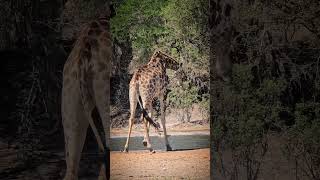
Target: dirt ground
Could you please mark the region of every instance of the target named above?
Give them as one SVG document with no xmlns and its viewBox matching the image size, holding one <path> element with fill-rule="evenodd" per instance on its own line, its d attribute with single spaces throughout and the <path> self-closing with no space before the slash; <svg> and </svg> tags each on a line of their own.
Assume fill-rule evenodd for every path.
<svg viewBox="0 0 320 180">
<path fill-rule="evenodd" d="M 151 154 L 147 151 L 132 151 L 128 153 L 116 152 L 111 152 L 111 180 L 144 179 L 203 179 L 205 180 L 210 178 L 210 148 L 205 149 L 167 152 L 161 151 Z"/>
<path fill-rule="evenodd" d="M 115 151 L 111 151 L 111 180 L 132 179 L 209 179 L 210 175 L 210 148 L 205 149 L 187 150 L 165 152 L 165 151 L 156 150 L 156 153 L 150 154 L 147 150 L 137 151 L 129 151 L 129 153 L 124 153 Z M 36 179 L 62 179 L 65 173 L 66 167 L 64 157 L 64 151 L 63 146 L 59 147 L 53 152 L 40 152 L 43 154 L 49 154 L 40 162 L 35 162 L 33 167 L 23 167 L 21 170 L 17 160 L 17 149 L 10 147 L 0 139 L 0 179 L 23 179 L 27 180 Z M 209 124 L 201 120 L 199 113 L 194 113 L 189 123 L 182 123 L 177 120 L 175 115 L 169 114 L 167 118 L 167 125 L 168 135 L 193 135 L 191 134 L 209 135 L 210 131 Z M 80 163 L 79 176 L 79 180 L 87 180 L 96 179 L 99 171 L 99 157 L 92 153 L 92 147 L 88 143 L 85 146 Z M 111 131 L 111 137 L 127 137 L 128 127 L 123 128 L 113 128 Z M 135 124 L 133 127 L 132 136 L 136 136 L 143 137 L 144 133 L 143 124 Z M 150 136 L 158 136 L 151 127 Z M 86 142 L 90 142 L 95 139 L 90 136 Z"/>
</svg>

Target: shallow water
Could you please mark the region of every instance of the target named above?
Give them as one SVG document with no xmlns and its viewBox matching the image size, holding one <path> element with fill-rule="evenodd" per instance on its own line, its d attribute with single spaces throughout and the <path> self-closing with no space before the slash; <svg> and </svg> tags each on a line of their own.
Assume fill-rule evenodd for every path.
<svg viewBox="0 0 320 180">
<path fill-rule="evenodd" d="M 173 150 L 188 150 L 192 149 L 209 148 L 210 144 L 210 136 L 208 135 L 173 135 L 168 137 L 169 142 Z M 111 139 L 111 151 L 118 151 L 123 150 L 126 141 L 126 137 L 114 137 L 112 138 Z M 135 136 L 136 137 L 131 137 L 129 143 L 129 150 L 143 150 L 147 149 L 142 145 L 143 137 L 139 137 Z M 150 138 L 152 146 L 153 149 L 158 150 L 165 150 L 165 144 L 163 136 L 159 137 L 160 136 L 151 136 Z"/>
</svg>

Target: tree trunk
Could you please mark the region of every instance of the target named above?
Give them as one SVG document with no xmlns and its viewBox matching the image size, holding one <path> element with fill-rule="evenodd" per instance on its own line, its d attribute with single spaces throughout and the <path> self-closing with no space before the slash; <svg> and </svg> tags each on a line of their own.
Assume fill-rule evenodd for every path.
<svg viewBox="0 0 320 180">
<path fill-rule="evenodd" d="M 210 13 L 209 22 L 211 38 L 210 40 L 211 50 L 211 69 L 217 76 L 221 78 L 225 81 L 229 81 L 231 72 L 232 65 L 231 56 L 231 44 L 234 28 L 232 24 L 231 19 L 232 14 L 233 4 L 232 0 L 227 0 L 223 1 L 219 0 L 209 0 L 209 7 Z"/>
<path fill-rule="evenodd" d="M 233 8 L 233 4 L 232 0 L 227 0 L 223 1 L 219 0 L 209 0 L 209 20 L 210 42 L 210 95 L 218 94 L 214 91 L 221 90 L 217 87 L 221 87 L 221 82 L 217 82 L 216 76 L 220 78 L 224 81 L 229 81 L 231 78 L 232 61 L 231 56 L 231 43 L 233 39 L 234 29 L 231 21 L 231 17 Z M 215 177 L 225 178 L 224 173 L 224 169 L 223 164 L 216 161 L 222 161 L 222 157 L 218 157 L 217 151 L 219 143 L 215 140 L 211 132 L 211 144 L 210 153 L 211 159 L 210 163 L 211 169 L 210 167 L 211 180 Z M 211 96 L 210 101 L 210 126 L 212 130 L 215 124 L 216 110 L 214 104 L 216 101 L 215 97 Z M 219 169 L 218 164 L 220 164 L 220 168 L 222 173 L 218 173 Z"/>
</svg>

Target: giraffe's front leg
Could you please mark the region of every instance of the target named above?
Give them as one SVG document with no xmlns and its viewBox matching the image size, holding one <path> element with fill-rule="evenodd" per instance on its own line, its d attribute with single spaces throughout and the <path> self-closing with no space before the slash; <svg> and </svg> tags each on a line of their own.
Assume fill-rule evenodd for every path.
<svg viewBox="0 0 320 180">
<path fill-rule="evenodd" d="M 164 134 L 164 138 L 166 146 L 166 150 L 169 151 L 173 150 L 172 149 L 169 143 L 167 136 L 165 121 L 165 100 L 163 95 L 160 99 L 160 103 L 161 115 L 161 121 L 163 129 Z"/>
<path fill-rule="evenodd" d="M 142 142 L 145 147 L 147 146 L 147 135 L 145 134 L 149 133 L 149 127 L 150 125 L 148 121 L 147 124 L 147 133 L 144 134 L 144 138 Z"/>
</svg>

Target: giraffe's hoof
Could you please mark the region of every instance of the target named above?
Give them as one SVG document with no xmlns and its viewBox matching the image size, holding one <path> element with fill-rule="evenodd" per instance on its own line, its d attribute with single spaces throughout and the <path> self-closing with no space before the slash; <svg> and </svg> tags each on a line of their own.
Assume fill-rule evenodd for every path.
<svg viewBox="0 0 320 180">
<path fill-rule="evenodd" d="M 166 151 L 172 151 L 172 147 L 170 145 L 166 145 Z"/>
<path fill-rule="evenodd" d="M 147 142 L 145 141 L 143 141 L 143 145 L 146 147 L 147 146 Z"/>
<path fill-rule="evenodd" d="M 128 153 L 128 149 L 126 147 L 125 149 L 120 152 L 124 152 L 122 153 Z"/>
<path fill-rule="evenodd" d="M 148 150 L 149 148 L 149 153 L 152 154 L 156 152 L 153 148 L 149 147 Z"/>
</svg>

